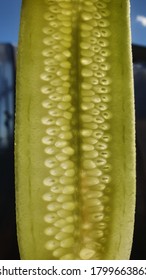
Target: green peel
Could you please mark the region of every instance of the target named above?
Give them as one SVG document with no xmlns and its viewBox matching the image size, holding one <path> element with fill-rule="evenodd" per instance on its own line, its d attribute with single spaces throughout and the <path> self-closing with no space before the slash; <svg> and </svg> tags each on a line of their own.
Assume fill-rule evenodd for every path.
<svg viewBox="0 0 146 280">
<path fill-rule="evenodd" d="M 18 242 L 22 259 L 114 259 L 128 259 L 130 254 L 133 234 L 135 199 L 135 146 L 134 105 L 129 16 L 129 0 L 92 0 L 88 1 L 76 0 L 56 0 L 23 0 L 19 44 L 17 72 L 16 121 L 15 129 L 16 203 Z"/>
</svg>

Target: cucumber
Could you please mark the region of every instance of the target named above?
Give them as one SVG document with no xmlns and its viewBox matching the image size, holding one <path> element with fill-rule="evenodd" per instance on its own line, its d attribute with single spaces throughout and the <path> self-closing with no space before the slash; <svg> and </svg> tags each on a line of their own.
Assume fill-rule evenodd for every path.
<svg viewBox="0 0 146 280">
<path fill-rule="evenodd" d="M 15 128 L 15 165 L 17 232 L 21 259 L 92 260 L 129 259 L 131 249 L 133 234 L 135 203 L 135 129 L 133 83 L 129 13 L 129 0 L 122 0 L 23 0 L 22 9 L 19 42 L 17 68 L 16 117 Z"/>
</svg>

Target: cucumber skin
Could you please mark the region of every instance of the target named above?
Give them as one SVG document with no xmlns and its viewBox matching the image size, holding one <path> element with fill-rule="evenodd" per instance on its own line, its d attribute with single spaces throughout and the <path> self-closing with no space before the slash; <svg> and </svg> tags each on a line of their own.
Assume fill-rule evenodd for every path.
<svg viewBox="0 0 146 280">
<path fill-rule="evenodd" d="M 17 68 L 17 93 L 16 104 L 15 145 L 15 151 L 16 197 L 16 206 L 18 233 L 18 240 L 22 259 L 48 259 L 48 252 L 44 249 L 44 232 L 39 229 L 44 227 L 42 217 L 45 214 L 44 200 L 38 198 L 38 191 L 41 198 L 44 193 L 44 187 L 39 189 L 46 174 L 41 163 L 44 159 L 43 148 L 37 140 L 42 139 L 44 131 L 40 127 L 40 120 L 42 117 L 42 110 L 39 111 L 37 105 L 42 102 L 42 97 L 40 97 L 40 80 L 34 77 L 39 77 L 43 67 L 43 61 L 38 62 L 37 59 L 42 51 L 42 46 L 43 34 L 38 32 L 39 27 L 37 26 L 36 21 L 40 14 L 45 12 L 45 8 L 39 0 L 36 2 L 25 0 L 23 2 L 21 28 L 19 43 L 19 50 Z M 114 117 L 116 118 L 112 118 L 112 138 L 114 141 L 111 146 L 112 160 L 112 175 L 114 188 L 112 192 L 112 201 L 110 205 L 112 208 L 109 239 L 106 249 L 107 249 L 102 258 L 107 259 L 128 259 L 130 254 L 133 232 L 135 201 L 135 129 L 133 92 L 133 81 L 131 67 L 132 63 L 131 56 L 129 24 L 128 12 L 129 1 L 121 1 L 111 0 L 110 7 L 112 12 L 111 25 L 112 34 L 110 44 L 112 55 L 109 60 L 112 65 L 110 74 L 113 81 L 113 94 L 110 108 Z M 37 188 L 32 187 L 31 174 L 33 174 L 33 185 L 37 185 Z M 40 19 L 40 26 L 43 26 L 44 21 Z M 40 208 L 43 213 L 39 216 Z M 40 156 L 35 155 L 37 150 Z M 37 135 L 36 139 L 33 135 Z M 35 199 L 37 202 L 37 209 L 36 204 Z"/>
</svg>

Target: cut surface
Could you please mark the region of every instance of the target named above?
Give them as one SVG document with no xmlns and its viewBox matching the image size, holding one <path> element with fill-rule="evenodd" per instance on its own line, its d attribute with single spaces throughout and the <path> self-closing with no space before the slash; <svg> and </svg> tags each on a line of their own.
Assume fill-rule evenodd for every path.
<svg viewBox="0 0 146 280">
<path fill-rule="evenodd" d="M 106 0 L 102 1 L 94 0 L 87 1 L 77 0 L 60 1 L 48 0 L 23 0 L 17 74 L 16 149 L 16 196 L 18 235 L 21 259 L 128 259 L 131 247 L 133 230 L 135 195 L 135 149 L 134 126 L 133 87 L 132 79 L 129 24 L 129 5 L 127 0 Z"/>
</svg>

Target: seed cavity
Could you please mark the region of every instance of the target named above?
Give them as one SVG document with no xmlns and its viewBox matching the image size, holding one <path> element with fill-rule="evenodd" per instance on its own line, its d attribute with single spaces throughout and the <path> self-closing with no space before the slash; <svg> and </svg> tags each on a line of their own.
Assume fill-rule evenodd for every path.
<svg viewBox="0 0 146 280">
<path fill-rule="evenodd" d="M 108 221 L 110 220 L 110 200 L 112 180 L 111 175 L 112 166 L 111 163 L 111 157 L 110 142 L 112 138 L 111 131 L 111 121 L 112 115 L 110 111 L 110 107 L 112 88 L 112 80 L 110 76 L 110 57 L 111 53 L 110 42 L 111 37 L 109 4 L 110 0 L 102 1 L 79 1 L 78 5 L 75 1 L 53 1 L 43 0 L 45 4 L 46 10 L 43 16 L 42 41 L 42 49 L 41 53 L 43 62 L 43 67 L 40 77 L 41 84 L 40 93 L 42 97 L 41 106 L 42 114 L 41 121 L 44 130 L 41 141 L 44 146 L 44 158 L 43 165 L 45 169 L 42 185 L 44 189 L 42 199 L 45 204 L 44 225 L 44 233 L 46 237 L 44 247 L 48 251 L 49 259 L 82 259 L 80 260 L 102 259 L 102 252 L 106 250 Z"/>
</svg>

